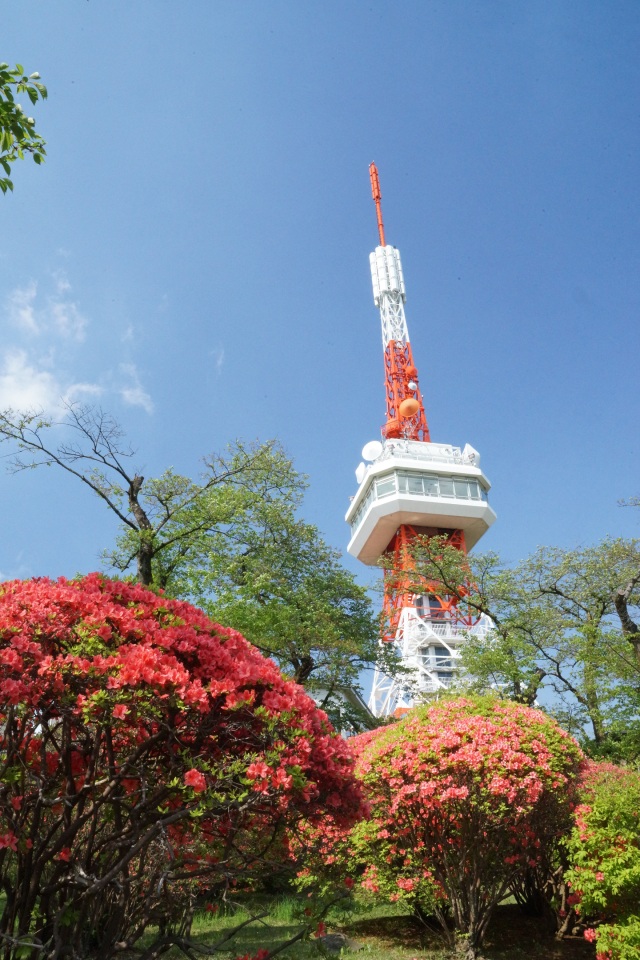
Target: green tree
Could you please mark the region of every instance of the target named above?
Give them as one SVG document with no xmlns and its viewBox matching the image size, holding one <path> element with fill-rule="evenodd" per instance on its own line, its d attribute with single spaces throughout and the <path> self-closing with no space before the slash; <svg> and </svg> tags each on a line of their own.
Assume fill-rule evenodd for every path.
<svg viewBox="0 0 640 960">
<path fill-rule="evenodd" d="M 105 554 L 111 565 L 124 574 L 134 566 L 136 579 L 145 586 L 167 588 L 176 571 L 186 560 L 195 538 L 215 532 L 230 538 L 237 537 L 246 512 L 253 502 L 298 503 L 305 482 L 293 469 L 292 463 L 275 442 L 247 444 L 238 441 L 222 454 L 214 454 L 204 459 L 204 470 L 199 482 L 178 474 L 170 468 L 159 478 L 146 479 L 130 462 L 135 454 L 117 421 L 109 414 L 94 406 L 68 403 L 62 420 L 44 417 L 41 413 L 23 413 L 7 410 L 0 414 L 0 441 L 9 444 L 15 452 L 10 456 L 9 467 L 14 473 L 41 466 L 58 466 L 90 488 L 120 521 L 124 531 L 115 549 Z"/>
<path fill-rule="evenodd" d="M 158 478 L 146 479 L 129 464 L 134 454 L 115 418 L 94 407 L 70 403 L 61 422 L 32 413 L 22 414 L 9 410 L 0 415 L 0 439 L 14 448 L 9 467 L 16 471 L 54 464 L 84 483 L 104 502 L 121 524 L 115 547 L 103 554 L 111 567 L 147 586 L 162 588 L 168 595 L 192 600 L 218 621 L 238 629 L 267 655 L 273 657 L 287 675 L 311 689 L 334 721 L 359 729 L 366 720 L 356 701 L 345 708 L 344 686 L 358 689 L 358 674 L 386 655 L 385 670 L 394 671 L 391 651 L 378 648 L 378 626 L 367 592 L 341 564 L 339 554 L 325 543 L 316 527 L 300 520 L 297 515 L 307 483 L 277 442 L 247 444 L 237 441 L 223 453 L 205 457 L 203 475 L 197 482 L 170 469 Z"/>
<path fill-rule="evenodd" d="M 596 943 L 597 957 L 605 957 L 609 960 L 636 960 L 640 954 L 640 918 L 638 907 L 640 898 L 640 774 L 634 770 L 606 764 L 592 764 L 585 772 L 581 802 L 575 812 L 576 825 L 567 843 L 570 867 L 566 874 L 576 905 L 575 909 L 589 925 L 584 935 L 586 939 Z"/>
<path fill-rule="evenodd" d="M 379 623 L 367 592 L 342 565 L 340 554 L 326 544 L 316 527 L 297 518 L 294 503 L 256 498 L 245 513 L 232 538 L 223 531 L 210 530 L 192 540 L 189 555 L 168 583 L 170 592 L 188 598 L 216 620 L 235 627 L 266 655 L 274 658 L 284 673 L 313 691 L 334 722 L 345 723 L 358 730 L 365 719 L 355 702 L 347 706 L 342 695 L 346 686 L 359 691 L 359 674 L 383 656 L 388 670 L 394 669 L 385 659 L 391 652 L 379 646 Z"/>
<path fill-rule="evenodd" d="M 416 574 L 473 609 L 490 615 L 496 627 L 488 641 L 470 637 L 462 652 L 463 681 L 479 689 L 494 687 L 516 701 L 531 704 L 546 691 L 550 711 L 596 755 L 640 755 L 640 725 L 638 721 L 640 674 L 634 648 L 621 632 L 615 618 L 615 595 L 620 586 L 629 584 L 640 564 L 640 542 L 608 538 L 596 546 L 572 550 L 540 548 L 534 555 L 512 569 L 504 566 L 494 554 L 467 558 L 437 539 L 419 541 L 415 547 Z M 640 600 L 637 581 L 627 594 L 630 607 Z"/>
<path fill-rule="evenodd" d="M 634 605 L 640 590 L 640 564 L 631 573 L 629 579 L 618 587 L 614 594 L 614 603 L 624 637 L 632 646 L 639 669 L 640 669 L 640 624 L 634 621 L 630 608 Z M 640 506 L 640 497 L 635 497 L 621 503 L 625 506 Z"/>
<path fill-rule="evenodd" d="M 27 76 L 21 63 L 13 67 L 3 62 L 0 66 L 0 163 L 4 171 L 5 176 L 0 177 L 0 189 L 4 193 L 13 189 L 13 183 L 10 177 L 12 163 L 29 153 L 37 164 L 42 163 L 45 155 L 45 142 L 36 131 L 34 118 L 26 115 L 20 103 L 16 102 L 15 95 L 25 94 L 32 104 L 47 97 L 46 87 L 40 82 L 40 75 L 36 72 Z"/>
</svg>

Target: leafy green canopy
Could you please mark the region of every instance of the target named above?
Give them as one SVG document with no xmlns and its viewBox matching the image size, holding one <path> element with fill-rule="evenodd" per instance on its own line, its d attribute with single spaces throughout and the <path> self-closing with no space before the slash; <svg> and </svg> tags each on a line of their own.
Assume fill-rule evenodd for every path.
<svg viewBox="0 0 640 960">
<path fill-rule="evenodd" d="M 597 956 L 607 960 L 637 960 L 640 949 L 640 774 L 636 771 L 603 763 L 590 765 L 583 789 L 582 802 L 576 811 L 576 825 L 567 846 L 572 866 L 566 875 L 571 886 L 577 912 L 590 924 L 585 933 L 586 939 L 596 942 Z"/>
<path fill-rule="evenodd" d="M 595 546 L 572 550 L 544 547 L 515 567 L 506 567 L 494 553 L 466 558 L 439 538 L 420 538 L 415 546 L 416 578 L 426 579 L 451 596 L 458 596 L 463 604 L 492 618 L 495 628 L 489 639 L 470 636 L 462 650 L 463 683 L 476 689 L 498 688 L 504 696 L 531 705 L 541 696 L 562 725 L 580 738 L 587 750 L 597 755 L 640 757 L 640 666 L 633 643 L 622 633 L 616 616 L 615 597 L 619 587 L 632 581 L 640 567 L 640 541 L 608 538 Z M 640 596 L 637 586 L 629 592 L 629 605 L 637 605 Z"/>
<path fill-rule="evenodd" d="M 22 65 L 18 64 L 13 68 L 3 61 L 0 65 L 0 163 L 6 176 L 0 176 L 0 189 L 4 193 L 13 189 L 13 183 L 10 178 L 11 166 L 16 160 L 24 158 L 25 154 L 30 153 L 35 163 L 42 164 L 45 154 L 45 142 L 36 131 L 34 118 L 26 115 L 21 105 L 15 99 L 15 95 L 25 94 L 32 104 L 47 97 L 46 87 L 40 82 L 40 75 L 36 72 L 27 76 Z"/>
<path fill-rule="evenodd" d="M 110 565 L 124 575 L 133 575 L 142 584 L 163 589 L 168 595 L 191 599 L 217 620 L 240 630 L 264 653 L 274 658 L 287 675 L 311 689 L 336 724 L 361 729 L 367 715 L 352 696 L 346 702 L 340 691 L 346 685 L 357 688 L 360 670 L 374 665 L 379 657 L 378 626 L 367 592 L 342 565 L 339 554 L 325 543 L 316 527 L 301 520 L 298 515 L 307 483 L 277 442 L 232 444 L 223 452 L 206 457 L 201 477 L 195 480 L 168 469 L 159 478 L 146 478 L 128 463 L 134 454 L 115 419 L 98 408 L 70 403 L 62 420 L 8 410 L 0 415 L 0 439 L 15 450 L 9 463 L 14 471 L 55 464 L 92 490 L 118 519 L 121 531 L 114 548 L 104 553 Z M 391 673 L 395 665 L 390 658 L 385 668 Z"/>
<path fill-rule="evenodd" d="M 350 710 L 339 695 L 345 685 L 357 687 L 360 670 L 373 665 L 379 656 L 378 624 L 366 591 L 342 565 L 339 553 L 328 546 L 315 526 L 297 518 L 307 482 L 276 443 L 250 448 L 238 445 L 225 456 L 207 461 L 208 471 L 199 485 L 169 471 L 157 480 L 149 480 L 140 492 L 140 501 L 155 531 L 154 583 L 171 595 L 187 598 L 218 620 L 242 632 L 263 653 L 272 657 L 291 678 L 317 692 L 323 705 L 334 721 L 360 728 L 363 722 L 356 705 Z M 137 553 L 141 532 L 128 528 L 108 556 L 114 566 L 124 572 Z M 210 471 L 223 478 L 222 482 L 209 484 Z"/>
</svg>

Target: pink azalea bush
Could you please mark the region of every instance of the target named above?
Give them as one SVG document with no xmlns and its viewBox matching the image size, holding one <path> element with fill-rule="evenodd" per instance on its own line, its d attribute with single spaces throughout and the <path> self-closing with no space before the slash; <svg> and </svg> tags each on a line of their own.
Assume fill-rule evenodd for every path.
<svg viewBox="0 0 640 960">
<path fill-rule="evenodd" d="M 187 934 L 197 891 L 219 892 L 264 870 L 275 850 L 280 857 L 299 820 L 317 825 L 330 810 L 333 821 L 347 828 L 361 813 L 361 798 L 348 748 L 300 687 L 283 679 L 273 662 L 263 657 L 236 632 L 216 625 L 189 604 L 164 598 L 136 585 L 113 582 L 94 574 L 75 581 L 16 581 L 0 585 L 0 884 L 7 897 L 0 908 L 0 957 L 105 958 L 133 946 L 151 923 L 159 926 L 155 957 Z"/>
<path fill-rule="evenodd" d="M 439 702 L 410 712 L 402 721 L 350 740 L 357 758 L 356 771 L 365 788 L 371 815 L 347 833 L 336 823 L 324 823 L 322 830 L 324 868 L 345 873 L 360 871 L 364 888 L 394 900 L 403 899 L 423 913 L 435 913 L 452 946 L 468 957 L 476 957 L 494 909 L 521 873 L 543 863 L 549 846 L 570 831 L 572 802 L 582 755 L 575 741 L 542 712 L 492 697 L 467 697 Z"/>
<path fill-rule="evenodd" d="M 606 763 L 590 763 L 583 779 L 580 804 L 576 809 L 575 826 L 568 844 L 571 867 L 566 873 L 576 912 L 590 924 L 585 933 L 585 938 L 595 943 L 599 960 L 636 960 L 640 955 L 640 772 Z"/>
</svg>

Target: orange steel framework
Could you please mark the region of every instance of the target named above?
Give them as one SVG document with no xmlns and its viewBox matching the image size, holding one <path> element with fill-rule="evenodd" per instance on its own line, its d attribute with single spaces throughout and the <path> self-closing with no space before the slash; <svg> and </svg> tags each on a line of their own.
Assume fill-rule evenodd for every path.
<svg viewBox="0 0 640 960">
<path fill-rule="evenodd" d="M 458 598 L 439 594 L 437 585 L 424 580 L 420 584 L 420 594 L 416 594 L 416 576 L 411 547 L 418 536 L 446 536 L 446 542 L 467 555 L 463 530 L 427 529 L 401 524 L 385 550 L 385 557 L 388 563 L 384 578 L 383 624 L 383 639 L 386 643 L 396 640 L 402 609 L 415 608 L 418 595 L 428 597 L 430 619 L 436 620 L 448 618 L 463 626 L 470 626 L 478 618 L 474 615 L 468 616 L 458 609 Z M 383 436 L 388 439 L 398 438 L 430 443 L 430 435 L 418 382 L 418 371 L 413 359 L 409 337 L 404 340 L 389 339 L 384 350 L 386 421 L 382 429 Z M 369 168 L 373 200 L 375 201 L 380 247 L 386 247 L 381 204 L 381 191 L 376 163 L 371 163 Z"/>
</svg>

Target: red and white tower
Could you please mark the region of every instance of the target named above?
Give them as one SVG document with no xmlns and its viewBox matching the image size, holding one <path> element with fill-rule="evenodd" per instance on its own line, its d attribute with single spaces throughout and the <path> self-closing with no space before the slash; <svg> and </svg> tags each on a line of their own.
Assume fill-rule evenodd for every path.
<svg viewBox="0 0 640 960">
<path fill-rule="evenodd" d="M 467 619 L 452 597 L 440 596 L 426 582 L 420 595 L 411 592 L 409 573 L 411 561 L 406 548 L 416 536 L 446 535 L 449 541 L 465 553 L 473 547 L 496 518 L 486 499 L 490 484 L 480 468 L 480 454 L 470 446 L 459 447 L 431 442 L 405 317 L 405 287 L 399 251 L 385 242 L 378 174 L 375 164 L 370 165 L 370 174 L 380 242 L 370 257 L 374 301 L 380 312 L 385 374 L 386 417 L 381 441 L 369 441 L 362 450 L 363 461 L 355 471 L 359 487 L 345 518 L 352 528 L 348 551 L 367 565 L 377 565 L 383 554 L 392 557 L 393 574 L 386 576 L 384 602 L 387 631 L 381 642 L 393 642 L 403 663 L 414 670 L 415 682 L 407 689 L 376 669 L 369 706 L 375 716 L 389 716 L 412 705 L 423 695 L 448 687 L 460 656 L 460 648 L 469 632 L 486 634 L 490 627 L 489 618 Z"/>
</svg>

